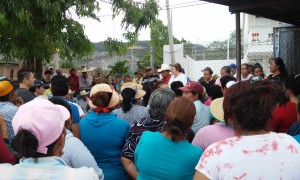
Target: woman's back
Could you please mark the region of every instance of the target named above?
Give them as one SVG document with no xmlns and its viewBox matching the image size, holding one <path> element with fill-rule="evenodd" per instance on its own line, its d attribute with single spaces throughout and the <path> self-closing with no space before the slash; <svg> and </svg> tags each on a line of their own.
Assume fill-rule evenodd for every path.
<svg viewBox="0 0 300 180">
<path fill-rule="evenodd" d="M 271 132 L 270 134 L 247 136 L 235 137 L 224 140 L 213 144 L 206 149 L 196 168 L 200 172 L 210 179 L 265 179 L 300 179 L 300 174 L 297 168 L 300 164 L 300 157 L 298 153 L 300 153 L 300 146 L 292 137 L 285 134 L 279 134 Z"/>
<path fill-rule="evenodd" d="M 140 140 L 135 152 L 135 163 L 139 174 L 138 179 L 192 179 L 195 171 L 194 168 L 198 160 L 202 154 L 202 150 L 198 147 L 192 145 L 186 141 L 174 142 L 164 136 L 158 132 L 144 132 Z"/>
<path fill-rule="evenodd" d="M 125 143 L 126 138 L 129 130 L 129 124 L 125 121 L 117 118 L 115 114 L 106 113 L 102 113 L 98 115 L 96 112 L 89 112 L 87 116 L 80 121 L 80 126 L 81 140 L 87 147 L 90 151 L 94 157 L 98 165 L 103 171 L 105 179 L 127 179 L 127 175 L 122 165 L 120 160 L 121 152 Z"/>
<path fill-rule="evenodd" d="M 115 114 L 117 114 L 118 118 L 126 120 L 130 125 L 131 126 L 137 121 L 148 116 L 149 114 L 149 108 L 143 106 L 137 105 L 133 105 L 128 112 L 125 113 L 122 108 L 117 109 L 112 112 Z"/>
</svg>

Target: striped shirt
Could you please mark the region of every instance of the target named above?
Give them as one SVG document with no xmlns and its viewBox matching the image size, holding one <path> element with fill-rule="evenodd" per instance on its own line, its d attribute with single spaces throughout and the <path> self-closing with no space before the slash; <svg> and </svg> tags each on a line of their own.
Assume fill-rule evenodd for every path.
<svg viewBox="0 0 300 180">
<path fill-rule="evenodd" d="M 81 179 L 90 180 L 97 180 L 98 177 L 93 168 L 89 168 L 85 167 L 77 168 L 76 169 L 68 167 L 66 163 L 61 158 L 52 156 L 54 157 L 32 158 L 25 158 L 21 159 L 19 164 L 13 166 L 10 164 L 0 164 L 0 179 L 10 180 L 19 179 L 38 179 L 69 180 L 67 179 L 74 180 L 83 180 Z"/>
</svg>

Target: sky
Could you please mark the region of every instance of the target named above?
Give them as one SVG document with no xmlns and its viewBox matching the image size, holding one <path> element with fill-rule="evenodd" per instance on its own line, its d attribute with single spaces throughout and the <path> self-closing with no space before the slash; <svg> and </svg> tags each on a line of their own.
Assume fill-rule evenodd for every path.
<svg viewBox="0 0 300 180">
<path fill-rule="evenodd" d="M 169 0 L 172 16 L 173 32 L 173 36 L 179 39 L 183 38 L 193 43 L 201 44 L 217 40 L 224 40 L 228 38 L 231 31 L 234 31 L 235 27 L 235 15 L 230 13 L 227 6 L 218 5 L 196 0 Z M 122 29 L 120 24 L 121 20 L 121 15 L 112 20 L 112 12 L 110 4 L 103 2 L 109 0 L 101 0 L 100 3 L 101 10 L 97 14 L 102 22 L 98 22 L 89 18 L 78 19 L 74 14 L 73 18 L 85 26 L 85 33 L 92 42 L 98 42 L 103 41 L 110 37 L 124 40 L 122 35 L 125 31 Z M 167 25 L 167 17 L 165 0 L 158 0 L 161 9 L 159 14 L 158 19 L 162 20 L 165 25 Z M 150 40 L 150 30 L 148 28 L 142 30 L 139 35 L 139 40 Z"/>
</svg>

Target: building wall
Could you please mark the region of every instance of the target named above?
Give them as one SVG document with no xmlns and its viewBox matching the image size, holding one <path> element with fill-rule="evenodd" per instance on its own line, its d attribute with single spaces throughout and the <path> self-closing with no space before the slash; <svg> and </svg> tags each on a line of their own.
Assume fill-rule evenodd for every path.
<svg viewBox="0 0 300 180">
<path fill-rule="evenodd" d="M 17 64 L 10 64 L 0 63 L 0 74 L 8 78 L 13 80 L 17 80 L 17 72 L 19 69 L 19 65 Z"/>
</svg>

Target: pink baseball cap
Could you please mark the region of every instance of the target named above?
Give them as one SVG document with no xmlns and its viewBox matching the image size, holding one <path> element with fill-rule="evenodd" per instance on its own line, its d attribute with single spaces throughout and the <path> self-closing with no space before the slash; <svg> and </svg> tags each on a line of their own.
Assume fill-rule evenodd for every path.
<svg viewBox="0 0 300 180">
<path fill-rule="evenodd" d="M 193 93 L 203 94 L 204 91 L 203 87 L 200 83 L 193 81 L 189 81 L 191 82 L 188 82 L 184 87 L 178 88 L 184 92 L 195 92 Z"/>
<path fill-rule="evenodd" d="M 70 117 L 70 112 L 64 107 L 60 105 L 56 105 L 48 100 L 44 99 L 35 99 L 21 106 L 16 113 L 12 121 L 12 126 L 15 134 L 17 134 L 20 129 L 24 129 L 30 131 L 37 138 L 39 145 L 36 151 L 40 153 L 47 154 L 48 150 L 46 146 L 50 145 L 59 138 L 63 131 L 66 119 L 67 121 Z"/>
</svg>

